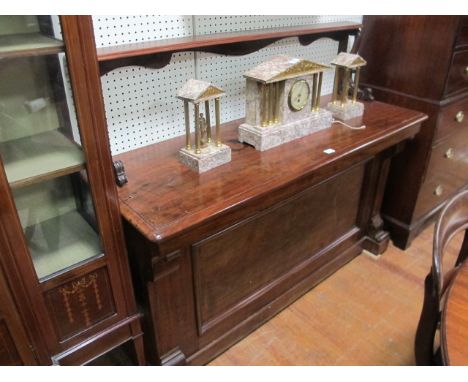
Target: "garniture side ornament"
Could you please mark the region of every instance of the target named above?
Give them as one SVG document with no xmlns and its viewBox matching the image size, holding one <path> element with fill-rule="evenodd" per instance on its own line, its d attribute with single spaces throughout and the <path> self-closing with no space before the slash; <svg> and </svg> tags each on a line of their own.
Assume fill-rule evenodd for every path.
<svg viewBox="0 0 468 382">
<path fill-rule="evenodd" d="M 189 79 L 177 93 L 177 98 L 184 101 L 185 134 L 186 138 L 184 148 L 180 149 L 179 154 L 179 158 L 181 162 L 192 170 L 201 173 L 212 169 L 223 164 L 230 162 L 231 158 L 231 150 L 229 146 L 222 144 L 221 140 L 220 111 L 220 98 L 225 94 L 222 89 L 208 82 L 193 79 Z M 215 135 L 213 136 L 211 121 L 210 101 L 214 101 L 215 127 Z M 192 143 L 190 120 L 190 115 L 193 115 L 194 127 L 194 143 Z M 204 105 L 204 113 L 200 112 L 200 105 Z M 193 114 L 189 109 L 192 104 Z"/>
<path fill-rule="evenodd" d="M 335 73 L 333 90 L 332 101 L 327 104 L 327 109 L 333 113 L 333 117 L 343 121 L 361 116 L 364 112 L 364 104 L 357 101 L 358 97 L 360 73 L 362 67 L 368 63 L 363 58 L 356 54 L 341 52 L 331 63 L 335 68 Z"/>
</svg>

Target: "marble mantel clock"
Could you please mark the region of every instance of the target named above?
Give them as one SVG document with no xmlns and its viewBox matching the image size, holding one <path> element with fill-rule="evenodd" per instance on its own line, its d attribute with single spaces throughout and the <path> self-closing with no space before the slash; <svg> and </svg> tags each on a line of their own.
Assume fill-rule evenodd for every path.
<svg viewBox="0 0 468 382">
<path fill-rule="evenodd" d="M 239 140 L 254 146 L 258 151 L 263 151 L 331 126 L 332 120 L 332 113 L 320 107 L 320 100 L 323 72 L 330 67 L 312 61 L 281 55 L 268 60 L 243 74 L 246 79 L 246 117 L 245 122 L 239 126 Z"/>
</svg>

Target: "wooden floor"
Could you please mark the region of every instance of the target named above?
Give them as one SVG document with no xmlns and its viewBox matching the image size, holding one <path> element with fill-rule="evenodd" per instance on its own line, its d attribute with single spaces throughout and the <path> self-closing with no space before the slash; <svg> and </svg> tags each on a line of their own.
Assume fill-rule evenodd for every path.
<svg viewBox="0 0 468 382">
<path fill-rule="evenodd" d="M 390 245 L 389 250 L 379 257 L 363 254 L 356 258 L 254 332 L 213 361 L 209 365 L 414 365 L 413 344 L 423 299 L 423 283 L 431 265 L 433 226 L 430 226 L 416 239 L 408 250 L 402 251 Z M 447 250 L 448 258 L 454 259 L 461 244 L 461 237 L 456 237 Z"/>
</svg>

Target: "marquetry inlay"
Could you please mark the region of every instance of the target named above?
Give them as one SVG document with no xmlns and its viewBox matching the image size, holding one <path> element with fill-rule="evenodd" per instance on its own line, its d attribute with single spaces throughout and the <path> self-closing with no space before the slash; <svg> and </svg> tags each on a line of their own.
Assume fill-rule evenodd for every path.
<svg viewBox="0 0 468 382">
<path fill-rule="evenodd" d="M 49 309 L 55 320 L 57 329 L 62 337 L 66 337 L 80 331 L 85 330 L 104 318 L 115 312 L 113 298 L 106 269 L 102 268 L 63 285 L 48 292 L 47 297 L 49 304 Z"/>
<path fill-rule="evenodd" d="M 81 313 L 82 314 L 86 324 L 86 326 L 90 326 L 91 324 L 88 307 L 87 308 L 88 303 L 86 295 L 84 292 L 84 290 L 91 287 L 93 291 L 94 296 L 98 310 L 102 310 L 102 306 L 100 298 L 99 288 L 97 282 L 97 274 L 93 273 L 84 277 L 78 281 L 72 283 L 72 287 L 70 289 L 66 287 L 61 287 L 59 290 L 62 295 L 63 299 L 69 322 L 71 323 L 75 322 L 73 312 L 70 303 L 69 296 L 77 294 L 79 303 L 80 303 Z"/>
</svg>

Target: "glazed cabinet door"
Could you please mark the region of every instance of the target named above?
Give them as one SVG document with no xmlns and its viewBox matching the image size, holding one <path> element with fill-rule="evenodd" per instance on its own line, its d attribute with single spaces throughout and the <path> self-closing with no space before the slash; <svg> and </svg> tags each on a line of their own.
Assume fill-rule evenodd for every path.
<svg viewBox="0 0 468 382">
<path fill-rule="evenodd" d="M 71 100 L 71 94 L 67 94 L 69 84 L 66 75 L 65 59 L 63 42 L 56 38 L 60 32 L 53 32 L 52 18 L 48 23 L 41 18 L 32 16 L 2 16 L 0 23 L 0 80 L 2 84 L 0 91 L 0 152 L 9 184 L 12 191 L 37 278 L 42 281 L 64 272 L 72 267 L 101 255 L 102 251 L 93 204 L 90 194 L 86 168 L 87 159 L 81 144 L 79 131 Z"/>
<path fill-rule="evenodd" d="M 117 267 L 108 259 L 112 250 L 103 240 L 102 228 L 107 229 L 109 220 L 105 197 L 99 182 L 99 170 L 94 169 L 92 175 L 89 169 L 95 165 L 97 148 L 87 144 L 90 128 L 77 118 L 74 90 L 77 85 L 70 78 L 67 60 L 69 51 L 62 36 L 61 19 L 57 16 L 0 16 L 0 148 L 0 154 L 14 207 L 22 244 L 14 254 L 28 290 L 51 354 L 59 352 L 91 335 L 118 318 L 122 303 L 114 297 L 122 289 Z"/>
</svg>

